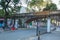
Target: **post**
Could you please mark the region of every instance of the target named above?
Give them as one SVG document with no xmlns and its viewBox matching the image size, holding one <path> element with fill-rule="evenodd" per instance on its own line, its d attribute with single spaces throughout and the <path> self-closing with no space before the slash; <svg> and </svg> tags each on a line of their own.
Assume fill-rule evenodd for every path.
<svg viewBox="0 0 60 40">
<path fill-rule="evenodd" d="M 50 29 L 51 21 L 50 23 L 51 19 L 49 17 L 47 20 L 47 32 L 50 33 L 51 31 L 51 27 Z"/>
<path fill-rule="evenodd" d="M 36 36 L 38 36 L 38 19 L 37 21 L 37 27 L 36 32 Z"/>
<path fill-rule="evenodd" d="M 38 40 L 40 40 L 40 30 L 38 33 Z"/>
</svg>

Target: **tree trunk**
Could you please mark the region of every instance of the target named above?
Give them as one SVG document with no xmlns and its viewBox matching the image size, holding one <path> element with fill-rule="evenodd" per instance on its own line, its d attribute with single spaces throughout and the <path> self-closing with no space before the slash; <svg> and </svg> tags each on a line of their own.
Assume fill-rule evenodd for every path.
<svg viewBox="0 0 60 40">
<path fill-rule="evenodd" d="M 7 18 L 5 16 L 5 27 L 7 27 Z"/>
<path fill-rule="evenodd" d="M 5 19 L 5 22 L 4 20 L 5 24 L 5 28 L 8 28 L 7 23 L 7 18 L 9 14 L 6 10 L 6 7 L 5 9 L 5 17 L 4 15 Z"/>
</svg>

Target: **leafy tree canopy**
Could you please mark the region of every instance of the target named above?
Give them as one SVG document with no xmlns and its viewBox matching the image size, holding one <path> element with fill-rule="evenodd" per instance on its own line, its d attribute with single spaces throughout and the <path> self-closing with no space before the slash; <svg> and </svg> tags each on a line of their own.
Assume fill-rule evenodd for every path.
<svg viewBox="0 0 60 40">
<path fill-rule="evenodd" d="M 47 10 L 57 10 L 57 8 L 56 4 L 52 3 L 51 4 L 47 4 L 46 6 L 47 7 L 43 9 L 44 11 Z"/>
<path fill-rule="evenodd" d="M 29 5 L 32 7 L 33 6 L 39 6 L 43 4 L 42 2 L 45 2 L 42 0 L 32 0 Z"/>
<path fill-rule="evenodd" d="M 21 6 L 16 6 L 19 3 L 20 0 L 14 0 L 12 1 L 12 0 L 1 0 L 0 4 L 4 11 L 6 16 L 8 14 L 8 15 L 10 15 L 15 12 L 14 11 L 17 12 L 18 10 L 20 10 Z M 11 4 L 14 5 L 12 8 Z M 10 4 L 10 3 L 12 3 Z M 10 4 L 10 5 L 9 4 Z M 7 13 L 7 14 L 6 13 Z M 3 15 L 4 15 L 4 14 Z"/>
<path fill-rule="evenodd" d="M 0 16 L 2 16 L 3 18 L 4 14 L 5 14 L 3 9 L 0 9 Z"/>
<path fill-rule="evenodd" d="M 13 2 L 17 4 L 19 1 L 20 0 L 13 0 Z"/>
<path fill-rule="evenodd" d="M 41 11 L 42 7 L 45 7 L 47 3 L 47 1 L 41 0 L 33 0 L 31 1 L 30 1 L 28 5 L 34 12 L 37 11 Z"/>
</svg>

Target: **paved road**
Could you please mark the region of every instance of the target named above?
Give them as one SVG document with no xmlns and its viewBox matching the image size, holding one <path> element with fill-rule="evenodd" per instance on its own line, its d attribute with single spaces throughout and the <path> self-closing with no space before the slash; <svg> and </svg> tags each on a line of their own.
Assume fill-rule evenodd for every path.
<svg viewBox="0 0 60 40">
<path fill-rule="evenodd" d="M 17 31 L 12 31 L 4 32 L 0 33 L 0 40 L 20 40 L 31 36 L 35 35 L 36 31 L 34 30 L 15 30 Z"/>
<path fill-rule="evenodd" d="M 0 40 L 23 40 L 30 37 L 35 36 L 36 36 L 36 29 L 22 29 L 24 30 L 21 29 L 19 30 L 13 31 L 9 31 L 0 33 Z M 40 29 L 42 30 L 41 33 L 44 32 L 45 28 L 44 30 Z"/>
<path fill-rule="evenodd" d="M 55 31 L 49 34 L 45 34 L 40 36 L 40 40 L 60 40 L 60 32 Z M 37 37 L 31 37 L 27 39 L 25 40 L 38 40 Z"/>
<path fill-rule="evenodd" d="M 36 36 L 36 29 L 22 29 L 24 30 L 20 29 L 19 30 L 13 31 L 8 31 L 0 33 L 0 40 L 24 40 L 29 38 L 32 37 Z M 41 34 L 46 32 L 46 28 L 40 28 Z"/>
<path fill-rule="evenodd" d="M 54 30 L 56 31 L 52 31 L 51 33 L 47 33 L 42 35 L 40 35 L 40 40 L 60 40 L 60 31 L 58 31 Z M 38 40 L 38 37 L 36 36 L 32 36 L 34 37 L 30 37 L 27 39 L 25 40 Z M 60 29 L 57 28 L 57 29 L 58 30 L 60 30 Z"/>
<path fill-rule="evenodd" d="M 41 40 L 60 40 L 60 32 L 55 31 L 49 34 L 45 34 L 41 36 Z"/>
</svg>

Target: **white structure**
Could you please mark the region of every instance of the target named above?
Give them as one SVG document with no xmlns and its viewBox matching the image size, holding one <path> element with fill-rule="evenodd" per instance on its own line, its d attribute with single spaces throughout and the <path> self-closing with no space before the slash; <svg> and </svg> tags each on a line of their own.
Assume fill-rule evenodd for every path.
<svg viewBox="0 0 60 40">
<path fill-rule="evenodd" d="M 17 30 L 18 26 L 18 19 L 16 19 L 15 22 L 15 27 Z"/>
<path fill-rule="evenodd" d="M 47 31 L 48 33 L 51 32 L 51 22 L 50 24 L 51 20 L 50 18 L 47 18 Z"/>
</svg>

